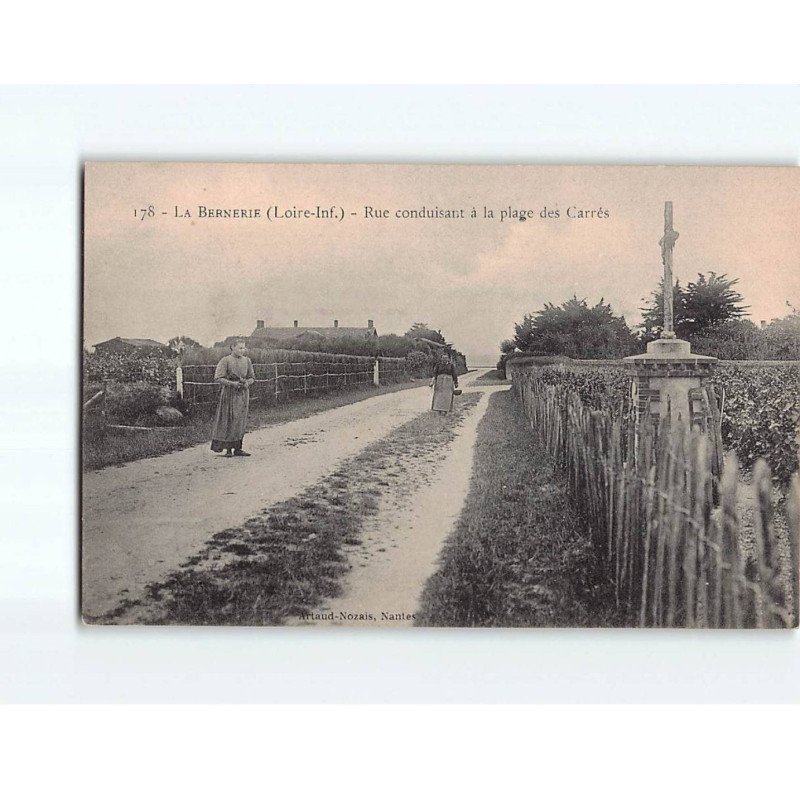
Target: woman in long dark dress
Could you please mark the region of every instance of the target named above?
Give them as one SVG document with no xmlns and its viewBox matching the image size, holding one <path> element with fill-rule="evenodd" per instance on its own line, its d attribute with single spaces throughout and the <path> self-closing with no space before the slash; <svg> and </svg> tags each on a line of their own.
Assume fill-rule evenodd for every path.
<svg viewBox="0 0 800 800">
<path fill-rule="evenodd" d="M 255 377 L 252 362 L 246 355 L 246 344 L 242 341 L 237 341 L 231 348 L 231 354 L 221 359 L 216 368 L 214 380 L 222 386 L 212 434 L 211 450 L 215 452 L 225 451 L 226 457 L 251 455 L 242 449 L 242 442 L 245 430 L 249 408 L 249 387 L 255 382 Z"/>
<path fill-rule="evenodd" d="M 447 354 L 443 353 L 434 368 L 434 374 L 432 382 L 433 389 L 432 410 L 442 413 L 446 413 L 452 410 L 453 404 L 454 389 L 458 387 L 458 381 L 456 369 Z"/>
</svg>

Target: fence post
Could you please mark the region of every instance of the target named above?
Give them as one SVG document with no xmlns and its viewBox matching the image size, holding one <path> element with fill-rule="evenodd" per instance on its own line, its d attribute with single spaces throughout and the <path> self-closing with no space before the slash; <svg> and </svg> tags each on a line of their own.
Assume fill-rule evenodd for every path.
<svg viewBox="0 0 800 800">
<path fill-rule="evenodd" d="M 183 372 L 182 368 L 179 364 L 176 369 L 176 390 L 178 395 L 182 400 L 184 397 L 183 376 Z"/>
<path fill-rule="evenodd" d="M 373 384 L 376 388 L 380 385 L 380 378 L 379 359 L 375 357 L 373 372 Z"/>
<path fill-rule="evenodd" d="M 307 379 L 309 378 L 304 366 L 304 394 L 306 394 L 308 389 L 308 383 Z"/>
<path fill-rule="evenodd" d="M 275 396 L 277 400 L 279 392 L 279 387 L 278 383 L 279 381 L 278 364 L 274 363 L 275 387 Z"/>
</svg>

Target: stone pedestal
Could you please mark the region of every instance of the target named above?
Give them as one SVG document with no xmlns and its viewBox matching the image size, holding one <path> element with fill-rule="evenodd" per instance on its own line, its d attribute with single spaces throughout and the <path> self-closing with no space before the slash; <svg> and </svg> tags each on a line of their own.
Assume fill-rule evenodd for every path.
<svg viewBox="0 0 800 800">
<path fill-rule="evenodd" d="M 632 397 L 638 416 L 648 411 L 654 420 L 666 418 L 669 413 L 673 421 L 680 420 L 692 425 L 705 429 L 707 424 L 707 410 L 704 400 L 704 385 L 710 381 L 717 358 L 692 354 L 689 342 L 674 338 L 666 338 L 650 342 L 646 353 L 625 358 L 626 368 L 632 376 Z"/>
</svg>

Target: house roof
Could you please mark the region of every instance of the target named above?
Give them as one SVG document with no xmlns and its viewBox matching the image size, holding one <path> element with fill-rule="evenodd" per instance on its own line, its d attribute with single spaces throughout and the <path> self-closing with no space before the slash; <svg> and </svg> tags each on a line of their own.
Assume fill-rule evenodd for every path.
<svg viewBox="0 0 800 800">
<path fill-rule="evenodd" d="M 116 342 L 120 342 L 131 346 L 145 348 L 165 348 L 168 346 L 155 340 L 143 338 L 133 338 L 115 337 L 113 338 L 96 344 L 95 347 Z"/>
<path fill-rule="evenodd" d="M 415 341 L 419 341 L 424 342 L 437 348 L 448 349 L 452 346 L 448 344 L 443 344 L 439 342 L 423 337 L 414 337 Z"/>
</svg>

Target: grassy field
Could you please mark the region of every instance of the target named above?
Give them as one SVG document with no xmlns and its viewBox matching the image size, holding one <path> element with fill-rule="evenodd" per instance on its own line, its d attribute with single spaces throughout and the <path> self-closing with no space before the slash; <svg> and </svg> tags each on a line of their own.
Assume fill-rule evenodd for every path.
<svg viewBox="0 0 800 800">
<path fill-rule="evenodd" d="M 398 486 L 411 487 L 425 479 L 414 475 L 413 463 L 435 457 L 454 437 L 462 417 L 480 400 L 481 394 L 476 392 L 456 397 L 453 413 L 443 416 L 430 412 L 421 414 L 342 464 L 336 471 L 292 499 L 276 504 L 238 527 L 219 531 L 201 551 L 160 583 L 148 586 L 148 595 L 134 602 L 125 602 L 97 622 L 146 622 L 151 624 L 240 625 L 275 625 L 313 609 L 324 598 L 337 597 L 341 589 L 340 581 L 350 568 L 343 547 L 359 543 L 363 522 L 376 513 L 382 496 Z"/>
<path fill-rule="evenodd" d="M 494 394 L 478 429 L 473 476 L 462 516 L 442 552 L 440 567 L 427 583 L 416 625 L 439 626 L 606 626 L 621 623 L 616 619 L 612 586 L 602 580 L 587 538 L 582 537 L 560 481 L 555 477 L 548 456 L 539 449 L 511 391 Z"/>
<path fill-rule="evenodd" d="M 87 471 L 163 454 L 209 441 L 215 412 L 215 406 L 198 407 L 184 425 L 147 430 L 109 430 L 104 437 L 97 437 L 88 430 L 84 430 L 83 453 L 83 468 Z M 267 406 L 251 404 L 248 420 L 248 431 L 307 417 L 323 411 L 357 402 L 372 396 L 395 392 L 426 384 L 426 378 L 379 387 L 359 387 L 319 396 L 300 399 L 295 402 Z"/>
</svg>

